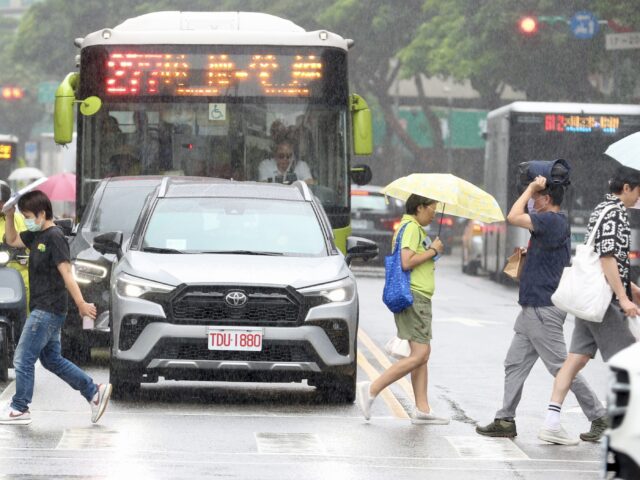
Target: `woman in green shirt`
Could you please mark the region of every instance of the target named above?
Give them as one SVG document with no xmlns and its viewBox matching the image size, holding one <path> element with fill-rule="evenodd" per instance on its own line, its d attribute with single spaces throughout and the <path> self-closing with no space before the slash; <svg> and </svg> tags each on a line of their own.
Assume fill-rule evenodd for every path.
<svg viewBox="0 0 640 480">
<path fill-rule="evenodd" d="M 435 218 L 437 201 L 417 195 L 411 195 L 406 202 L 406 213 L 402 218 L 400 228 L 406 224 L 401 243 L 401 259 L 403 271 L 411 270 L 410 285 L 414 301 L 411 306 L 399 313 L 394 314 L 398 332 L 398 337 L 409 341 L 411 352 L 409 357 L 401 359 L 386 370 L 374 382 L 360 382 L 357 387 L 357 396 L 356 401 L 363 412 L 365 419 L 369 420 L 371 404 L 383 389 L 410 373 L 415 399 L 415 407 L 410 418 L 413 424 L 448 424 L 450 419 L 436 416 L 429 406 L 427 392 L 428 370 L 427 364 L 431 352 L 432 322 L 431 298 L 434 292 L 434 257 L 443 252 L 444 246 L 438 237 L 429 245 L 424 228 Z M 395 247 L 395 236 L 392 243 Z"/>
</svg>

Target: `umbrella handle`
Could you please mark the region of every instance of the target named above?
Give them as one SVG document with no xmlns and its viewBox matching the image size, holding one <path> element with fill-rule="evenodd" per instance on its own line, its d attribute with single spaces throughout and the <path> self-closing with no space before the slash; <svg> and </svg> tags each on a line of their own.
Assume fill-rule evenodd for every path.
<svg viewBox="0 0 640 480">
<path fill-rule="evenodd" d="M 444 212 L 446 206 L 447 205 L 443 203 L 443 207 L 442 209 L 441 216 L 439 224 L 438 233 L 437 237 L 439 237 L 441 231 L 442 225 L 442 223 Z"/>
</svg>

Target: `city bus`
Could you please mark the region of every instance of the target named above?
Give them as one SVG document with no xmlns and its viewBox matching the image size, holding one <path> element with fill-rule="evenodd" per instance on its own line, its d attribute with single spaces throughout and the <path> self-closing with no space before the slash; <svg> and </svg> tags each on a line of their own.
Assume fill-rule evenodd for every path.
<svg viewBox="0 0 640 480">
<path fill-rule="evenodd" d="M 15 135 L 0 134 L 0 180 L 6 181 L 11 171 L 17 168 L 16 152 L 18 144 L 18 139 Z"/>
<path fill-rule="evenodd" d="M 266 14 L 242 12 L 156 12 L 128 19 L 114 28 L 104 28 L 75 41 L 80 50 L 78 71 L 69 73 L 56 92 L 54 116 L 54 138 L 57 144 L 69 144 L 75 127 L 77 131 L 77 211 L 80 216 L 100 179 L 111 176 L 160 174 L 210 176 L 239 180 L 261 180 L 262 161 L 274 161 L 274 145 L 285 138 L 292 146 L 295 155 L 286 175 L 274 176 L 267 181 L 293 182 L 297 165 L 305 164 L 312 177 L 304 179 L 322 202 L 333 227 L 337 245 L 344 251 L 350 230 L 350 182 L 367 183 L 371 173 L 367 166 L 351 166 L 352 156 L 372 154 L 371 115 L 365 100 L 348 89 L 348 51 L 354 41 L 324 30 L 308 32 L 288 20 Z M 74 114 L 78 103 L 80 112 L 74 125 Z"/>
<path fill-rule="evenodd" d="M 532 160 L 551 160 L 561 158 L 567 160 L 571 167 L 571 184 L 566 191 L 562 209 L 568 213 L 571 222 L 572 238 L 572 247 L 584 242 L 585 233 L 590 214 L 608 191 L 608 179 L 620 163 L 603 154 L 609 145 L 632 133 L 640 131 L 640 106 L 607 104 L 532 102 L 516 102 L 492 111 L 488 114 L 484 173 L 485 187 L 496 199 L 505 215 L 518 197 L 518 164 Z M 507 259 L 515 247 L 528 245 L 529 233 L 525 229 L 509 226 L 505 223 L 476 227 L 483 240 L 478 259 L 480 268 L 496 279 L 503 279 L 502 271 Z M 634 282 L 640 272 L 640 211 L 628 209 L 632 229 L 631 254 L 632 277 Z"/>
</svg>

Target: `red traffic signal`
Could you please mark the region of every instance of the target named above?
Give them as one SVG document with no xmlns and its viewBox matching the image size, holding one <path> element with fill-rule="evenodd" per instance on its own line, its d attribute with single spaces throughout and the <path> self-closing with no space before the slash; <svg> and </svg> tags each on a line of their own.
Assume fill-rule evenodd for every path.
<svg viewBox="0 0 640 480">
<path fill-rule="evenodd" d="M 538 29 L 538 21 L 537 17 L 531 16 L 527 16 L 520 18 L 518 23 L 518 27 L 521 33 L 525 35 L 533 35 L 537 33 Z"/>
<path fill-rule="evenodd" d="M 19 100 L 23 98 L 25 93 L 23 88 L 12 86 L 3 86 L 1 89 L 1 95 L 3 100 Z"/>
</svg>

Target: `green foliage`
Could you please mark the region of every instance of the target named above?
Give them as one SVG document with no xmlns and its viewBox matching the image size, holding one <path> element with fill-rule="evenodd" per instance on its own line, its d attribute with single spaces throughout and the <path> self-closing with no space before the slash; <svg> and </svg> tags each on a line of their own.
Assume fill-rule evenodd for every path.
<svg viewBox="0 0 640 480">
<path fill-rule="evenodd" d="M 414 40 L 403 49 L 400 55 L 405 65 L 404 75 L 420 74 L 450 76 L 458 80 L 470 79 L 490 107 L 497 103 L 501 89 L 505 85 L 524 91 L 530 100 L 598 100 L 599 94 L 589 82 L 589 75 L 599 70 L 604 53 L 602 34 L 592 40 L 576 40 L 565 22 L 556 22 L 552 24 L 541 23 L 539 33 L 528 37 L 517 30 L 518 18 L 528 13 L 551 17 L 562 16 L 568 19 L 577 11 L 585 8 L 584 3 L 579 1 L 557 2 L 542 0 L 496 0 L 479 2 L 475 0 L 450 0 L 446 2 L 425 0 L 423 10 L 427 18 L 418 30 Z"/>
</svg>

